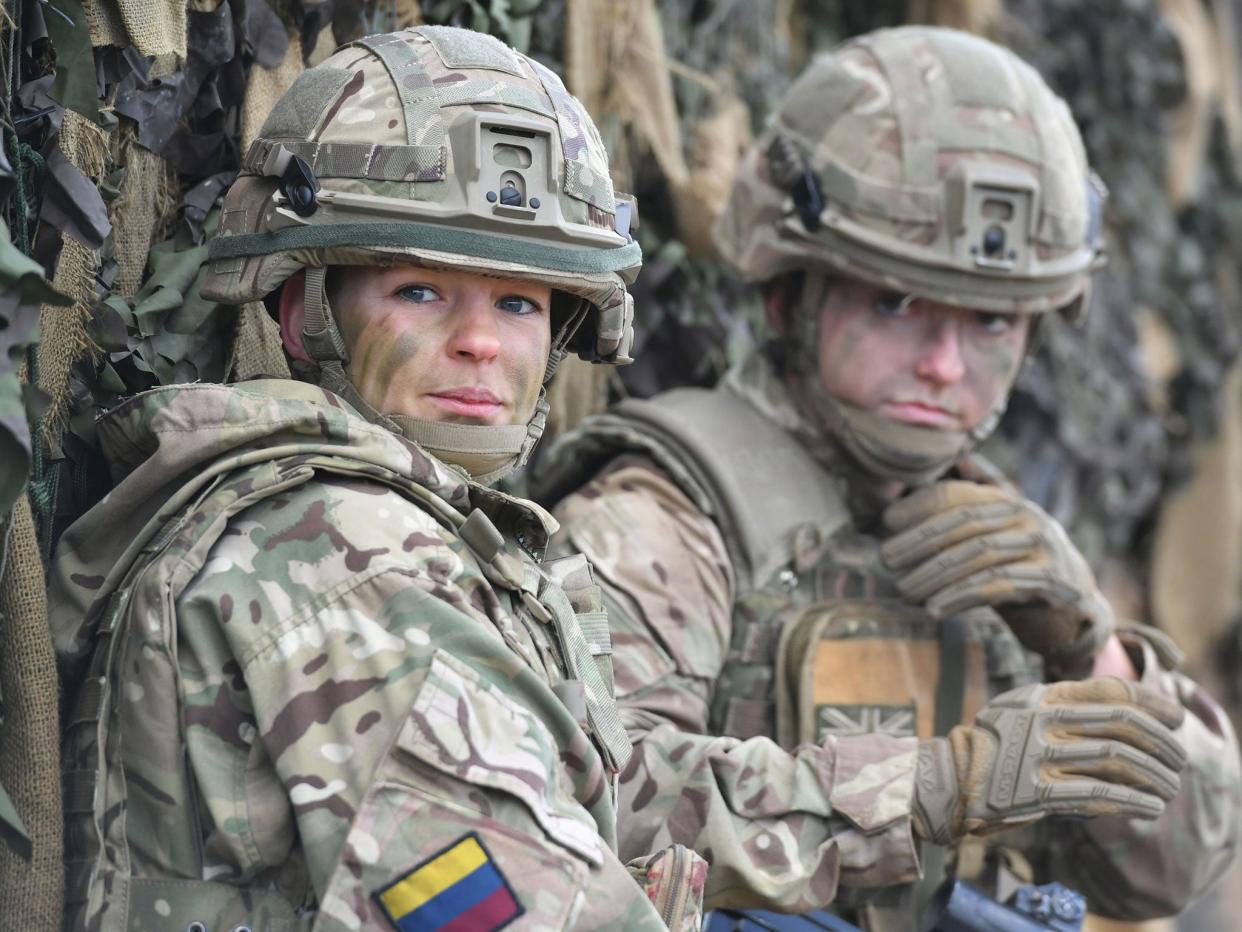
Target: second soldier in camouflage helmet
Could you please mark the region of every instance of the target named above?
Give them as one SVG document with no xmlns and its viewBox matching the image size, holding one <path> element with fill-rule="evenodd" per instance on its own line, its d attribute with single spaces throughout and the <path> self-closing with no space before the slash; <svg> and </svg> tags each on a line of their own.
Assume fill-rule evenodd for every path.
<svg viewBox="0 0 1242 932">
<path fill-rule="evenodd" d="M 584 559 L 540 561 L 553 522 L 540 508 L 484 484 L 522 461 L 542 431 L 544 384 L 567 351 L 601 362 L 624 362 L 631 314 L 626 287 L 641 263 L 592 121 L 551 72 L 486 35 L 426 27 L 359 40 L 302 75 L 275 107 L 227 198 L 204 290 L 227 304 L 267 299 L 300 380 L 163 387 L 128 400 L 98 424 L 117 487 L 64 534 L 50 572 L 55 639 L 75 692 L 65 741 L 69 927 L 105 930 L 471 928 L 680 928 L 694 925 L 705 862 L 681 848 L 621 863 L 616 853 L 614 778 L 631 753 L 614 704 L 600 592 Z"/>
<path fill-rule="evenodd" d="M 996 423 L 1041 314 L 1079 315 L 1097 261 L 1101 198 L 1067 109 L 1033 70 L 999 46 L 959 32 L 912 26 L 864 35 L 815 60 L 793 85 L 742 167 L 717 237 L 737 271 L 762 288 L 774 336 L 712 391 L 689 389 L 619 406 L 553 448 L 542 484 L 564 528 L 558 546 L 585 553 L 599 570 L 611 615 L 618 700 L 636 752 L 621 782 L 623 853 L 677 840 L 711 853 L 707 905 L 800 912 L 827 906 L 871 929 L 913 929 L 914 881 L 953 871 L 987 885 L 1000 865 L 1030 864 L 1035 880 L 1061 879 L 1085 892 L 1093 911 L 1127 919 L 1175 913 L 1219 875 L 1237 848 L 1241 793 L 1237 743 L 1221 710 L 1176 669 L 1176 650 L 1153 631 L 1117 624 L 1088 567 L 1057 523 L 1013 489 L 971 449 Z"/>
</svg>

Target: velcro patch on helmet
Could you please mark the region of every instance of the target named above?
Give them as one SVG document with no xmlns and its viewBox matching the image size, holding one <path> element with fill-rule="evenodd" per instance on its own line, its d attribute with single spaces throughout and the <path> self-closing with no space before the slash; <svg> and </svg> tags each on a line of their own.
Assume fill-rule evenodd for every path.
<svg viewBox="0 0 1242 932">
<path fill-rule="evenodd" d="M 520 77 L 524 76 L 519 60 L 511 49 L 492 36 L 482 33 L 450 27 L 434 26 L 423 26 L 414 30 L 428 40 L 448 69 L 471 69 L 478 68 L 502 71 Z"/>
<path fill-rule="evenodd" d="M 273 107 L 263 125 L 260 136 L 267 139 L 305 139 L 311 136 L 326 109 L 338 98 L 354 76 L 348 69 L 321 67 L 303 71 L 297 78 L 289 91 L 282 95 Z"/>
</svg>

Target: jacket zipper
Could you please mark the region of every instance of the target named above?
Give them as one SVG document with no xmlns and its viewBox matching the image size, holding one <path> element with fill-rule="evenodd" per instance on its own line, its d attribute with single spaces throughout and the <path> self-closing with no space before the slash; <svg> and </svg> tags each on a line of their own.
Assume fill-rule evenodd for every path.
<svg viewBox="0 0 1242 932">
<path fill-rule="evenodd" d="M 679 843 L 674 845 L 672 854 L 673 860 L 672 867 L 673 883 L 665 900 L 661 915 L 662 920 L 667 928 L 672 928 L 671 923 L 674 916 L 684 912 L 686 898 L 685 865 L 685 846 Z"/>
</svg>

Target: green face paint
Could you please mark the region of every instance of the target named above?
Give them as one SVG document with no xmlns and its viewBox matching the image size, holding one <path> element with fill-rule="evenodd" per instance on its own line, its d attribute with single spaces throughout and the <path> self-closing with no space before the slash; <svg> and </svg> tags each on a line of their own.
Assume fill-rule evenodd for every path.
<svg viewBox="0 0 1242 932">
<path fill-rule="evenodd" d="M 384 269 L 343 269 L 334 308 L 351 355 L 348 376 L 365 400 L 379 411 L 433 421 L 500 425 L 526 423 L 534 413 L 549 352 L 551 292 L 548 286 L 493 278 L 471 273 L 402 266 Z"/>
<path fill-rule="evenodd" d="M 924 428 L 965 432 L 982 423 L 1005 399 L 1021 361 L 1027 325 L 1021 318 L 986 314 L 886 292 L 860 283 L 838 281 L 824 290 L 820 313 L 818 368 L 822 387 L 833 397 L 878 416 Z"/>
</svg>

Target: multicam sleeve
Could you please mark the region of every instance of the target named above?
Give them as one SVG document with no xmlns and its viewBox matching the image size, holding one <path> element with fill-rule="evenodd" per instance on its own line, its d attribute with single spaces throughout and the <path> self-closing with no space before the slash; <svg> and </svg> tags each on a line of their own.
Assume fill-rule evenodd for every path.
<svg viewBox="0 0 1242 932">
<path fill-rule="evenodd" d="M 634 858 L 677 842 L 699 851 L 711 864 L 706 883 L 705 907 L 764 907 L 799 913 L 831 902 L 840 885 L 883 886 L 912 880 L 919 874 L 910 820 L 916 741 L 877 735 L 834 739 L 821 747 L 804 746 L 789 754 L 768 738 L 736 739 L 705 734 L 713 685 L 723 666 L 730 635 L 733 583 L 724 544 L 717 529 L 667 477 L 646 461 L 627 457 L 562 502 L 555 513 L 563 529 L 554 547 L 588 555 L 608 596 L 618 703 L 636 751 L 621 776 L 618 820 L 622 858 Z"/>
<path fill-rule="evenodd" d="M 287 503 L 246 514 L 249 520 L 219 542 L 203 573 L 179 604 L 179 629 L 188 640 L 182 668 L 193 703 L 189 752 L 214 829 L 206 847 L 222 862 L 206 866 L 215 873 L 284 874 L 304 858 L 308 901 L 319 905 L 315 929 L 460 927 L 494 929 L 521 915 L 532 928 L 660 929 L 659 915 L 613 851 L 609 775 L 591 741 L 520 648 L 518 624 L 459 541 L 399 497 L 324 485 Z M 242 755 L 230 766 L 223 757 L 232 750 Z"/>
<path fill-rule="evenodd" d="M 1156 821 L 1105 819 L 1082 821 L 1049 820 L 1044 837 L 1031 847 L 1046 854 L 1042 860 L 1049 875 L 1076 888 L 1087 897 L 1092 912 L 1115 919 L 1138 920 L 1177 914 L 1219 878 L 1235 857 L 1242 842 L 1242 765 L 1237 738 L 1225 712 L 1198 684 L 1175 668 L 1177 651 L 1160 631 L 1131 624 L 1118 633 L 1138 669 L 1143 684 L 1179 700 L 1188 712 L 1177 734 L 1188 753 L 1188 763 L 1181 776 L 1181 790 Z"/>
</svg>

